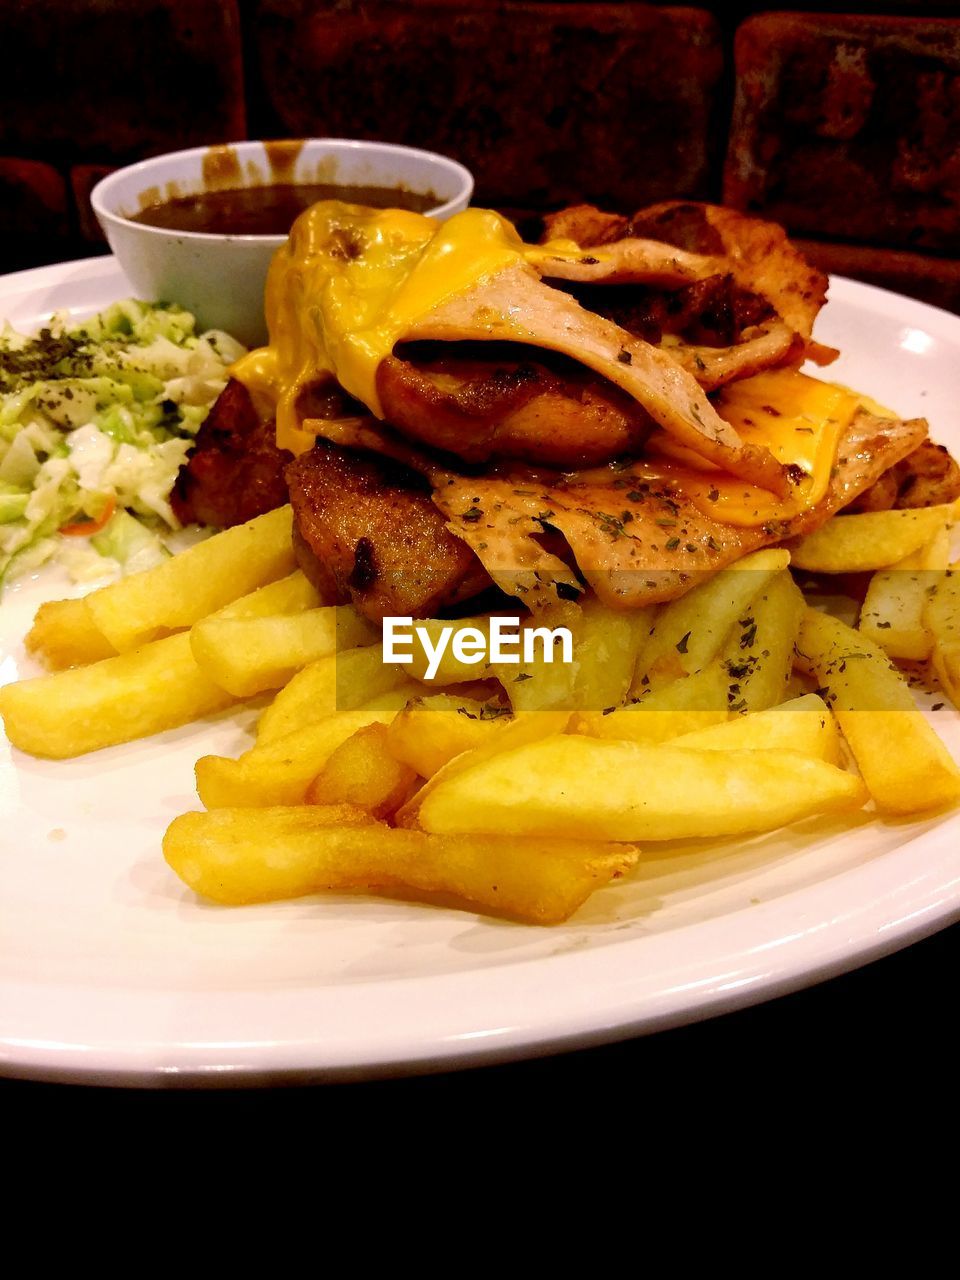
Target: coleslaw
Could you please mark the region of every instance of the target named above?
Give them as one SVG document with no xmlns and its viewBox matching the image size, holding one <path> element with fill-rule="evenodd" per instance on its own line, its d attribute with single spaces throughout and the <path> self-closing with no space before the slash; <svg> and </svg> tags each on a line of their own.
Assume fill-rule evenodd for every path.
<svg viewBox="0 0 960 1280">
<path fill-rule="evenodd" d="M 168 500 L 175 478 L 210 407 L 227 383 L 229 365 L 246 350 L 231 335 L 213 330 L 197 335 L 194 316 L 177 306 L 125 300 L 76 325 L 57 315 L 35 336 L 22 335 L 7 325 L 0 329 L 0 585 L 52 559 L 60 561 L 76 582 L 147 568 L 169 554 L 164 539 L 180 527 Z"/>
</svg>

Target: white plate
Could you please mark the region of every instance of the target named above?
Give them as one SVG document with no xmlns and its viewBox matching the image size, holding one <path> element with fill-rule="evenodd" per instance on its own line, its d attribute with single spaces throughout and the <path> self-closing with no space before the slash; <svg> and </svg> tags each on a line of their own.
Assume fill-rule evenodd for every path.
<svg viewBox="0 0 960 1280">
<path fill-rule="evenodd" d="M 192 771 L 197 756 L 212 751 L 235 753 L 248 741 L 249 710 L 69 762 L 41 762 L 0 747 L 0 1052 L 6 1073 L 49 1079 L 126 1083 L 219 1082 L 290 1075 L 309 1078 L 364 1076 L 499 1060 L 621 1038 L 731 1010 L 840 972 L 903 946 L 960 916 L 960 817 L 896 824 L 865 815 L 852 821 L 816 821 L 764 838 L 651 852 L 634 878 L 598 893 L 570 924 L 546 931 L 450 911 L 370 898 L 326 897 L 237 910 L 203 905 L 168 871 L 160 855 L 160 835 L 174 815 L 197 806 Z M 817 337 L 845 351 L 830 375 L 867 391 L 907 415 L 927 415 L 938 438 L 960 446 L 956 414 L 960 319 L 915 302 L 846 280 L 835 280 Z M 116 263 L 102 259 L 27 272 L 0 280 L 0 312 L 22 327 L 38 325 L 59 307 L 85 313 L 129 292 Z M 37 602 L 62 593 L 63 580 L 50 572 L 6 595 L 0 605 L 0 680 L 33 670 L 20 643 Z M 956 754 L 960 752 L 960 718 L 948 706 L 932 718 Z"/>
</svg>

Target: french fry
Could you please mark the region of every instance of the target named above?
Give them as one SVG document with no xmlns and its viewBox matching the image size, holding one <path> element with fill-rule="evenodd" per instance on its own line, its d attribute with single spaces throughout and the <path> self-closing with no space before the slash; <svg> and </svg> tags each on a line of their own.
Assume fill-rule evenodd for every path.
<svg viewBox="0 0 960 1280">
<path fill-rule="evenodd" d="M 398 825 L 414 828 L 418 826 L 418 807 L 435 787 L 464 771 L 480 765 L 501 752 L 509 751 L 553 734 L 562 733 L 571 719 L 568 711 L 547 710 L 527 712 L 505 723 L 503 729 L 494 735 L 490 735 L 473 748 L 454 757 L 431 777 L 409 802 L 396 813 L 395 820 Z"/>
<path fill-rule="evenodd" d="M 257 744 L 267 743 L 339 711 L 354 710 L 380 696 L 409 683 L 404 667 L 382 662 L 382 646 L 376 644 L 342 650 L 309 664 L 293 676 L 263 713 L 257 728 Z"/>
<path fill-rule="evenodd" d="M 117 651 L 96 626 L 86 598 L 48 601 L 40 606 L 25 640 L 27 651 L 36 654 L 52 671 L 98 661 L 115 655 Z"/>
<path fill-rule="evenodd" d="M 545 642 L 536 636 L 532 660 L 525 659 L 521 647 L 518 663 L 489 663 L 487 670 L 499 680 L 516 713 L 572 708 L 575 704 L 574 690 L 576 681 L 579 645 L 583 632 L 583 615 L 579 608 L 566 603 L 554 611 L 548 611 L 524 622 L 519 630 L 521 646 L 525 634 L 532 635 L 539 627 L 550 631 L 563 624 L 571 630 L 573 661 L 565 662 L 548 639 L 550 660 L 546 657 Z"/>
<path fill-rule="evenodd" d="M 853 573 L 887 568 L 900 562 L 930 542 L 952 517 L 953 504 L 925 508 L 888 510 L 835 516 L 812 533 L 800 539 L 791 549 L 792 564 L 801 569 L 821 573 Z"/>
<path fill-rule="evenodd" d="M 629 846 L 587 841 L 459 836 L 445 837 L 369 824 L 368 816 L 353 810 L 349 824 L 331 822 L 331 810 L 308 806 L 261 809 L 223 809 L 212 812 L 183 814 L 170 825 L 163 842 L 164 857 L 177 875 L 195 891 L 219 903 L 240 904 L 296 897 L 327 890 L 405 889 L 418 894 L 452 896 L 475 907 L 529 923 L 544 925 L 566 921 L 593 891 L 630 870 L 637 860 L 637 851 Z"/>
<path fill-rule="evenodd" d="M 225 605 L 209 617 L 219 619 L 234 619 L 296 614 L 319 607 L 323 603 L 316 589 L 299 569 L 287 576 L 267 584 Z"/>
<path fill-rule="evenodd" d="M 227 529 L 148 570 L 130 576 L 85 596 L 96 626 L 119 652 L 126 652 L 162 634 L 190 627 L 197 621 L 260 586 L 290 573 L 296 568 L 291 539 L 292 513 L 287 505 L 234 528 Z"/>
<path fill-rule="evenodd" d="M 341 804 L 330 806 L 292 806 L 258 810 L 230 809 L 185 813 L 173 820 L 163 839 L 163 857 L 179 878 L 199 895 L 223 904 L 238 905 L 302 896 L 315 890 L 305 876 L 308 871 L 311 846 L 316 845 L 320 831 L 368 826 L 380 829 L 367 811 Z"/>
<path fill-rule="evenodd" d="M 546 661 L 542 645 L 537 644 L 535 661 L 516 664 L 491 663 L 489 670 L 499 678 L 515 712 L 554 709 L 582 709 L 599 711 L 622 704 L 629 688 L 641 646 L 646 642 L 655 611 L 651 609 L 620 611 L 611 609 L 589 596 L 580 606 L 566 605 L 557 611 L 556 617 L 539 617 L 522 628 L 568 625 L 573 635 L 573 662 Z"/>
<path fill-rule="evenodd" d="M 728 719 L 730 703 L 740 697 L 739 691 L 733 694 L 731 680 L 722 661 L 716 658 L 704 669 L 647 693 L 637 701 L 608 713 L 586 712 L 578 713 L 571 724 L 575 732 L 595 737 L 626 740 L 649 744 L 663 742 L 678 736 L 724 722 Z"/>
<path fill-rule="evenodd" d="M 198 665 L 213 680 L 238 698 L 281 687 L 308 664 L 333 653 L 339 648 L 349 649 L 376 640 L 376 630 L 350 605 L 315 608 L 297 614 L 250 618 L 209 618 L 196 623 L 190 633 L 192 650 Z"/>
<path fill-rule="evenodd" d="M 395 758 L 390 749 L 387 726 L 375 722 L 360 729 L 332 752 L 323 768 L 306 789 L 306 803 L 322 805 L 347 804 L 366 810 L 378 819 L 388 818 L 410 798 L 418 781 L 417 771 Z"/>
<path fill-rule="evenodd" d="M 949 560 L 949 537 L 944 524 L 930 543 L 888 570 L 875 572 L 871 578 L 861 610 L 858 625 L 859 631 L 881 648 L 890 657 L 921 662 L 930 657 L 935 641 L 933 630 L 926 624 L 925 607 L 929 596 L 936 589 Z"/>
<path fill-rule="evenodd" d="M 92 663 L 116 655 L 117 651 L 97 627 L 87 597 L 74 599 L 50 601 L 40 606 L 25 641 L 26 648 L 53 670 Z M 315 589 L 299 570 L 223 607 L 213 617 L 260 616 L 293 613 L 318 606 L 321 602 Z"/>
<path fill-rule="evenodd" d="M 395 757 L 409 765 L 423 778 L 430 778 L 456 756 L 490 741 L 511 722 L 506 708 L 451 694 L 439 694 L 415 700 L 408 704 L 391 723 L 387 731 L 390 748 Z"/>
<path fill-rule="evenodd" d="M 670 741 L 670 747 L 696 750 L 791 750 L 835 764 L 840 762 L 840 741 L 836 723 L 828 707 L 818 695 L 808 694 L 767 709 L 735 717 L 727 722 L 676 737 Z"/>
<path fill-rule="evenodd" d="M 434 676 L 427 682 L 427 672 L 430 666 L 427 651 L 418 634 L 414 633 L 412 641 L 412 662 L 402 666 L 406 675 L 436 687 L 481 679 L 490 674 L 487 662 L 471 663 L 460 661 L 453 652 L 453 635 L 468 628 L 477 629 L 489 644 L 489 616 L 464 617 L 453 622 L 435 619 L 418 619 L 415 626 L 424 628 L 432 646 L 436 646 L 444 628 L 452 626 L 455 630 L 440 659 Z"/>
<path fill-rule="evenodd" d="M 9 685 L 0 702 L 0 712 L 8 722 L 8 737 L 25 751 L 54 758 L 65 758 L 173 728 L 233 704 L 235 698 L 202 673 L 194 658 L 188 632 L 149 643 L 137 650 L 66 671 Z M 260 611 L 303 608 L 313 600 L 313 590 L 303 575 L 298 572 L 229 604 L 221 616 L 256 617 Z"/>
<path fill-rule="evenodd" d="M 906 815 L 942 807 L 960 801 L 960 772 L 938 736 L 916 708 L 909 689 L 878 645 L 830 615 L 809 609 L 804 614 L 797 643 L 797 660 L 802 670 L 815 675 L 823 695 L 836 718 L 870 792 L 881 811 Z"/>
<path fill-rule="evenodd" d="M 581 603 L 583 626 L 575 649 L 576 675 L 574 690 L 574 708 L 601 711 L 612 706 L 621 706 L 627 697 L 640 654 L 647 642 L 658 612 L 654 607 L 620 611 L 608 608 L 591 596 Z"/>
<path fill-rule="evenodd" d="M 394 691 L 357 710 L 340 712 L 264 744 L 258 744 L 237 759 L 211 755 L 201 757 L 196 764 L 197 789 L 201 800 L 207 808 L 240 807 L 258 807 L 304 803 L 308 786 L 321 770 L 334 750 L 360 729 L 372 723 L 389 723 L 419 686 L 410 685 Z"/>
<path fill-rule="evenodd" d="M 932 661 L 934 671 L 940 686 L 944 692 L 957 708 L 960 708 L 960 645 L 938 645 L 934 649 Z"/>
<path fill-rule="evenodd" d="M 954 704 L 960 709 L 960 563 L 939 576 L 935 585 L 926 602 L 924 617 L 934 639 L 932 655 L 932 664 L 941 687 Z"/>
<path fill-rule="evenodd" d="M 0 709 L 10 741 L 20 749 L 38 756 L 59 759 L 75 756 L 173 728 L 233 704 L 233 697 L 196 668 L 187 632 L 153 642 L 137 650 L 88 665 L 10 684 L 0 689 Z"/>
<path fill-rule="evenodd" d="M 665 606 L 658 615 L 651 635 L 643 648 L 631 692 L 634 697 L 648 689 L 655 691 L 675 680 L 705 667 L 719 652 L 728 636 L 759 592 L 790 563 L 790 555 L 782 549 L 764 549 L 745 557 Z"/>
<path fill-rule="evenodd" d="M 496 756 L 459 772 L 434 787 L 418 806 L 420 828 L 437 833 L 530 834 L 571 838 L 644 841 L 741 835 L 772 829 L 817 814 L 847 810 L 864 804 L 867 792 L 858 778 L 824 761 L 792 751 L 698 750 L 559 734 Z"/>
<path fill-rule="evenodd" d="M 728 702 L 731 712 L 756 712 L 775 706 L 785 698 L 792 677 L 794 645 L 805 606 L 803 596 L 787 570 L 771 580 L 758 594 L 748 607 L 723 652 L 724 665 L 730 682 L 729 691 L 734 697 Z"/>
</svg>

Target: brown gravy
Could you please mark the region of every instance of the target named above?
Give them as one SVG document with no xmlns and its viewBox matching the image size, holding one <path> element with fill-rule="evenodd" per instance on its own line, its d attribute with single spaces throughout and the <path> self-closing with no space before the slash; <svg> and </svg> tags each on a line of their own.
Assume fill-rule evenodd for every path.
<svg viewBox="0 0 960 1280">
<path fill-rule="evenodd" d="M 388 188 L 321 183 L 281 184 L 209 191 L 150 204 L 135 214 L 127 215 L 133 221 L 165 229 L 226 235 L 286 235 L 299 214 L 317 201 L 335 199 L 350 203 L 383 208 L 399 208 L 423 213 L 443 202 L 433 193 L 413 192 L 400 187 Z"/>
</svg>

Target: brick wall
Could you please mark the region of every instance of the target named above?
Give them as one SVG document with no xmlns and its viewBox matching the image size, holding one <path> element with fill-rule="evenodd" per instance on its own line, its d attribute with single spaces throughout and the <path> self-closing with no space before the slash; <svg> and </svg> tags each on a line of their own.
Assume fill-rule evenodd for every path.
<svg viewBox="0 0 960 1280">
<path fill-rule="evenodd" d="M 679 7 L 630 3 L 537 3 L 521 0 L 0 0 L 0 46 L 8 53 L 0 83 L 0 270 L 98 251 L 97 229 L 88 208 L 88 191 L 102 173 L 131 159 L 205 141 L 322 133 L 409 142 L 458 156 L 477 176 L 477 198 L 522 218 L 580 197 L 625 210 L 677 194 L 719 200 L 781 220 L 823 267 L 894 287 L 960 311 L 960 1 L 851 3 L 842 17 L 813 2 L 801 13 L 764 12 L 752 3 Z"/>
</svg>

